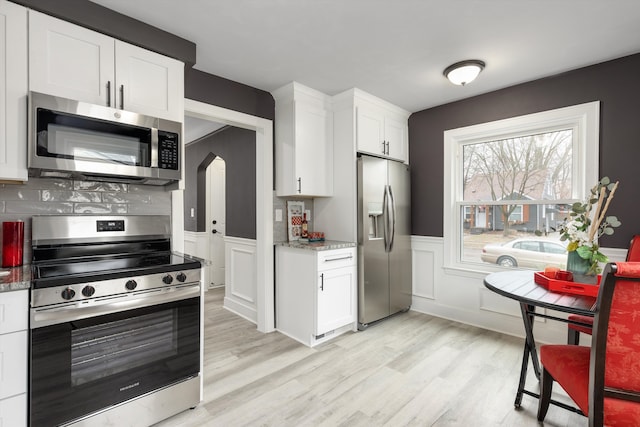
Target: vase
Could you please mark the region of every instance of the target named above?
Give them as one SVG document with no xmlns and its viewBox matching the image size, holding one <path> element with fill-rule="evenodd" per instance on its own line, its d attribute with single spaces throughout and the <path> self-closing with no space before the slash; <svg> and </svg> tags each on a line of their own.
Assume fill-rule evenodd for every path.
<svg viewBox="0 0 640 427">
<path fill-rule="evenodd" d="M 596 275 L 592 274 L 587 274 L 591 266 L 591 261 L 583 258 L 579 255 L 577 251 L 568 252 L 567 261 L 567 265 L 566 269 L 573 273 L 573 281 L 581 283 L 596 283 L 597 279 Z"/>
</svg>

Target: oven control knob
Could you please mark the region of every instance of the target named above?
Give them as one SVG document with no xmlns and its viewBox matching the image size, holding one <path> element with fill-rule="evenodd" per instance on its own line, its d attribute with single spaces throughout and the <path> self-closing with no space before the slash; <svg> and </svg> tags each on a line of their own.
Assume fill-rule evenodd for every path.
<svg viewBox="0 0 640 427">
<path fill-rule="evenodd" d="M 135 289 L 137 286 L 137 282 L 134 280 L 128 280 L 125 285 L 125 287 L 126 289 L 131 291 Z"/>
<path fill-rule="evenodd" d="M 166 284 L 171 284 L 173 282 L 173 278 L 169 273 L 162 278 L 162 281 Z"/>
<path fill-rule="evenodd" d="M 70 300 L 75 296 L 75 292 L 72 288 L 68 287 L 61 292 L 61 297 L 66 300 Z"/>
<path fill-rule="evenodd" d="M 185 282 L 187 278 L 186 274 L 182 272 L 180 272 L 176 277 L 178 281 L 183 282 Z"/>
<path fill-rule="evenodd" d="M 86 297 L 90 297 L 94 295 L 95 291 L 95 289 L 93 286 L 87 285 L 89 286 L 85 286 L 82 290 L 82 295 Z"/>
</svg>

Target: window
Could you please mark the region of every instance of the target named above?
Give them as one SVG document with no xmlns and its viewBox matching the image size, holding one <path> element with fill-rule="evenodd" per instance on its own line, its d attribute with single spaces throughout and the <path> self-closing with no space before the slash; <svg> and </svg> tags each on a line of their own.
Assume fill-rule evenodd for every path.
<svg viewBox="0 0 640 427">
<path fill-rule="evenodd" d="M 547 253 L 558 254 L 562 254 L 566 253 L 566 248 L 563 246 L 559 244 L 548 242 L 542 242 L 543 248 L 543 252 Z"/>
<path fill-rule="evenodd" d="M 507 224 L 516 223 L 522 223 L 523 221 L 523 205 L 513 205 L 513 207 L 508 214 L 508 220 Z"/>
<path fill-rule="evenodd" d="M 559 254 L 567 254 L 555 229 L 566 217 L 570 204 L 583 198 L 598 179 L 599 117 L 599 102 L 584 104 L 446 131 L 444 135 L 445 167 L 444 224 L 445 267 L 483 271 L 495 271 L 497 264 L 481 259 L 484 246 L 500 244 L 519 238 L 522 249 Z M 529 247 L 526 239 L 537 241 Z"/>
<path fill-rule="evenodd" d="M 522 242 L 518 242 L 512 246 L 516 249 L 526 250 L 530 251 L 541 252 L 539 242 L 535 241 L 527 242 L 528 241 L 524 241 Z"/>
</svg>

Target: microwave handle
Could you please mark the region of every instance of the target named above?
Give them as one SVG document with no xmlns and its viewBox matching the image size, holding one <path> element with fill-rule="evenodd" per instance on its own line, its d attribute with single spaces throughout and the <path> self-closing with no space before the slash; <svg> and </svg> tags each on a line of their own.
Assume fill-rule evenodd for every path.
<svg viewBox="0 0 640 427">
<path fill-rule="evenodd" d="M 151 167 L 153 168 L 157 168 L 158 166 L 158 150 L 159 144 L 158 129 L 156 128 L 151 128 Z"/>
</svg>

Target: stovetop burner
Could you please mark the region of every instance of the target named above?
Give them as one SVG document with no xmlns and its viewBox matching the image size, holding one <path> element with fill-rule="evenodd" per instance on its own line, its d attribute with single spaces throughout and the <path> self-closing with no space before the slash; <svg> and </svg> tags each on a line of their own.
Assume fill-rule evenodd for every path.
<svg viewBox="0 0 640 427">
<path fill-rule="evenodd" d="M 116 256 L 108 258 L 74 260 L 62 263 L 58 262 L 50 263 L 45 262 L 33 265 L 33 276 L 32 285 L 34 289 L 56 286 L 60 286 L 102 280 L 149 274 L 201 268 L 200 262 L 178 255 L 167 252 L 153 254 L 124 256 Z"/>
<path fill-rule="evenodd" d="M 170 218 L 162 216 L 122 216 L 114 217 L 92 216 L 35 216 L 33 220 L 32 288 L 37 299 L 53 303 L 61 301 L 74 301 L 107 295 L 159 288 L 164 286 L 199 280 L 200 261 L 171 252 L 170 229 Z M 101 290 L 98 286 L 106 288 Z"/>
</svg>

